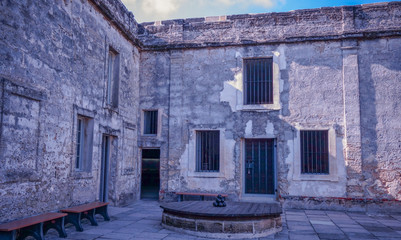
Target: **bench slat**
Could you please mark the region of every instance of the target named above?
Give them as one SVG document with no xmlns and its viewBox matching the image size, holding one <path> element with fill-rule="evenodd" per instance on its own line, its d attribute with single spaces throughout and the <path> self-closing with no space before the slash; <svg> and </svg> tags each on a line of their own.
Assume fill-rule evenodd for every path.
<svg viewBox="0 0 401 240">
<path fill-rule="evenodd" d="M 91 210 L 92 209 L 93 209 L 105 206 L 109 204 L 108 202 L 94 202 L 90 203 L 73 207 L 65 209 L 62 209 L 61 212 L 70 213 L 79 213 Z"/>
<path fill-rule="evenodd" d="M 36 216 L 30 217 L 23 219 L 10 222 L 2 224 L 0 224 L 0 231 L 4 231 L 6 232 L 15 230 L 29 226 L 30 226 L 43 222 L 51 221 L 52 220 L 67 216 L 67 214 L 65 213 L 47 213 Z"/>
</svg>

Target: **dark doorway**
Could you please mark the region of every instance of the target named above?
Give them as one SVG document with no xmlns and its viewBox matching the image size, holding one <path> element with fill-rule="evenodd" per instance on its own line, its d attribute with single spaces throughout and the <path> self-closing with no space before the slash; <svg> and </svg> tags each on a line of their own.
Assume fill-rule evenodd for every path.
<svg viewBox="0 0 401 240">
<path fill-rule="evenodd" d="M 111 137 L 107 135 L 103 135 L 102 140 L 102 149 L 101 166 L 100 183 L 100 187 L 99 200 L 105 202 L 109 201 L 108 200 L 108 183 L 109 179 L 110 151 L 110 139 Z"/>
<path fill-rule="evenodd" d="M 158 149 L 142 149 L 142 166 L 141 189 L 141 199 L 159 199 L 160 179 L 160 150 Z"/>
<path fill-rule="evenodd" d="M 245 142 L 245 194 L 267 194 L 271 195 L 275 194 L 275 170 L 274 166 L 275 150 L 275 143 L 274 139 L 246 139 Z"/>
</svg>

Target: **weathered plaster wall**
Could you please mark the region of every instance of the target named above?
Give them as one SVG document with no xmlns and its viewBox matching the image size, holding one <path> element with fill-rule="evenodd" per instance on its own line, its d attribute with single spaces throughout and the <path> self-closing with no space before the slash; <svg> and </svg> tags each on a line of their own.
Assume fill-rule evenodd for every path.
<svg viewBox="0 0 401 240">
<path fill-rule="evenodd" d="M 133 44 L 110 24 L 91 2 L 85 1 L 1 1 L 0 6 L 0 66 L 2 101 L 1 110 L 0 187 L 0 222 L 66 207 L 98 199 L 102 133 L 110 134 L 116 137 L 111 163 L 110 200 L 113 204 L 122 205 L 138 198 L 138 168 L 136 158 L 138 153 L 136 145 L 137 137 L 136 119 L 138 118 L 139 90 L 138 84 L 139 74 L 139 51 Z M 74 168 L 76 133 L 76 113 L 94 116 L 93 151 L 90 172 L 76 172 Z M 120 53 L 120 99 L 118 109 L 105 108 L 106 72 L 106 59 L 109 45 Z"/>
<path fill-rule="evenodd" d="M 142 52 L 140 58 L 140 81 L 139 85 L 140 89 L 139 93 L 140 99 L 140 111 L 147 110 L 158 110 L 159 114 L 159 119 L 158 132 L 157 136 L 143 136 L 143 131 L 139 128 L 138 135 L 139 133 L 138 145 L 141 149 L 146 148 L 160 148 L 160 176 L 161 182 L 160 189 L 162 193 L 166 191 L 167 187 L 167 182 L 169 170 L 169 148 L 168 138 L 169 132 L 168 123 L 170 91 L 169 81 L 170 71 L 170 56 L 168 52 L 153 53 L 147 52 Z M 137 124 L 143 128 L 143 116 L 137 119 Z M 138 159 L 141 159 L 141 155 L 138 155 Z M 165 195 L 161 194 L 161 198 Z"/>
<path fill-rule="evenodd" d="M 98 199 L 102 134 L 113 135 L 109 201 L 116 205 L 122 205 L 138 199 L 140 191 L 141 148 L 161 148 L 161 199 L 172 200 L 175 191 L 226 192 L 234 200 L 267 200 L 247 197 L 243 193 L 243 142 L 245 138 L 276 138 L 277 191 L 288 207 L 326 208 L 334 202 L 335 207 L 351 208 L 356 201 L 360 208 L 368 207 L 367 200 L 382 203 L 382 198 L 400 200 L 400 133 L 399 112 L 400 90 L 401 2 L 397 2 L 263 14 L 228 16 L 166 21 L 137 25 L 133 15 L 118 1 L 111 0 L 65 1 L 19 1 L 9 0 L 0 2 L 0 76 L 1 82 L 0 177 L 0 222 Z M 242 104 L 242 60 L 249 57 L 269 57 L 273 59 L 274 82 L 277 86 L 276 105 L 252 110 Z M 330 156 L 334 171 L 328 176 L 300 176 L 299 171 L 299 129 L 330 129 Z M 194 172 L 194 131 L 201 129 L 219 129 L 221 133 L 222 161 L 220 174 L 199 174 Z M 77 113 L 94 118 L 92 163 L 88 172 L 74 171 Z M 115 109 L 105 106 L 107 55 L 110 46 L 120 53 L 120 75 L 119 107 Z M 159 133 L 155 136 L 142 136 L 142 110 L 159 110 Z"/>
<path fill-rule="evenodd" d="M 395 199 L 401 200 L 401 188 L 400 184 L 401 174 L 401 126 L 400 117 L 401 107 L 399 103 L 401 100 L 401 61 L 400 57 L 401 51 L 401 38 L 384 38 L 367 41 L 360 41 L 359 58 L 360 76 L 361 116 L 361 125 L 363 169 L 364 180 L 363 185 L 366 197 L 370 198 L 375 197 Z"/>
<path fill-rule="evenodd" d="M 171 51 L 170 74 L 171 92 L 170 96 L 169 163 L 168 191 L 191 191 L 226 192 L 237 198 L 242 195 L 242 165 L 241 146 L 244 138 L 268 137 L 277 139 L 278 190 L 284 195 L 327 196 L 346 196 L 345 183 L 346 181 L 342 142 L 343 109 L 342 90 L 342 56 L 340 42 L 324 42 L 326 43 L 273 45 L 246 47 L 234 47 L 177 51 Z M 307 128 L 334 128 L 337 141 L 336 148 L 338 176 L 336 181 L 293 181 L 294 143 L 297 125 Z M 242 78 L 242 58 L 274 56 L 278 55 L 276 63 L 279 69 L 281 110 L 237 111 L 237 92 L 242 90 L 241 86 Z M 221 129 L 223 133 L 222 147 L 224 154 L 222 158 L 222 170 L 225 174 L 219 177 L 195 176 L 189 168 L 191 162 L 195 161 L 193 138 L 195 129 Z M 149 74 L 159 69 L 160 63 L 156 68 L 147 69 L 142 75 L 144 83 L 149 76 L 154 77 L 157 73 Z M 169 53 L 147 53 L 146 58 L 152 57 L 156 62 L 162 55 L 165 60 Z M 165 104 L 167 99 L 159 97 L 148 101 L 159 104 Z"/>
<path fill-rule="evenodd" d="M 244 138 L 275 138 L 277 142 L 277 188 L 287 207 L 328 208 L 363 210 L 371 208 L 375 204 L 383 204 L 382 199 L 399 199 L 399 145 L 398 124 L 399 78 L 400 68 L 399 60 L 394 58 L 399 52 L 401 2 L 393 2 L 358 6 L 304 10 L 282 13 L 230 16 L 165 21 L 143 24 L 145 30 L 139 36 L 146 51 L 146 59 L 156 62 L 161 55 L 165 64 L 170 58 L 168 78 L 167 72 L 163 72 L 163 92 L 170 86 L 170 97 L 154 99 L 148 96 L 142 103 L 169 107 L 168 138 L 163 138 L 168 144 L 169 165 L 167 177 L 161 176 L 166 192 L 183 191 L 229 192 L 231 199 L 249 199 L 243 194 L 242 163 L 242 144 Z M 279 82 L 279 107 L 254 111 L 245 110 L 242 104 L 242 59 L 249 57 L 272 57 L 275 71 Z M 302 176 L 299 172 L 299 133 L 300 129 L 330 129 L 330 156 L 334 171 L 328 176 Z M 191 172 L 191 163 L 196 160 L 193 154 L 194 132 L 198 129 L 220 129 L 224 137 L 222 143 L 224 168 L 219 176 L 197 176 Z M 153 78 L 161 71 L 158 66 L 142 69 L 143 82 Z M 151 84 L 141 85 L 145 90 Z"/>
</svg>

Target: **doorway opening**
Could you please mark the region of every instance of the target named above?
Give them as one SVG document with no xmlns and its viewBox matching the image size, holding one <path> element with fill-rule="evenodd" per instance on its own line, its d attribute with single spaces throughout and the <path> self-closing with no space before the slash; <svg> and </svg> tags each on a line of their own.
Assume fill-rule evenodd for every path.
<svg viewBox="0 0 401 240">
<path fill-rule="evenodd" d="M 160 179 L 160 149 L 142 149 L 142 157 L 141 192 L 141 199 L 159 199 Z"/>
<path fill-rule="evenodd" d="M 258 195 L 275 195 L 275 139 L 245 139 L 245 194 Z"/>
<path fill-rule="evenodd" d="M 107 135 L 103 135 L 102 140 L 102 148 L 101 165 L 100 186 L 99 200 L 103 202 L 107 202 L 108 200 L 109 187 L 108 185 L 109 179 L 109 175 L 110 155 L 110 143 L 111 137 Z"/>
</svg>

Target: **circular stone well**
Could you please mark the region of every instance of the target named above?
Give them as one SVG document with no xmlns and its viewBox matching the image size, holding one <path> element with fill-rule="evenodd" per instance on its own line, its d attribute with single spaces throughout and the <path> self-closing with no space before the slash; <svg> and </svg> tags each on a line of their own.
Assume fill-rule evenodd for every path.
<svg viewBox="0 0 401 240">
<path fill-rule="evenodd" d="M 227 207 L 213 207 L 213 201 L 186 201 L 180 202 L 165 203 L 160 206 L 163 210 L 162 221 L 162 225 L 167 229 L 178 231 L 193 235 L 206 237 L 223 238 L 247 238 L 264 237 L 268 235 L 273 234 L 282 230 L 281 214 L 282 210 L 278 203 L 260 203 L 238 202 L 226 202 Z"/>
</svg>

